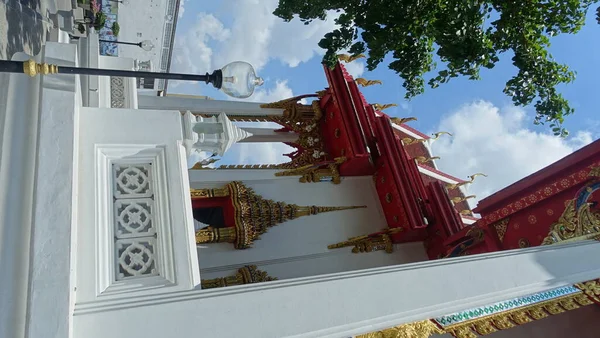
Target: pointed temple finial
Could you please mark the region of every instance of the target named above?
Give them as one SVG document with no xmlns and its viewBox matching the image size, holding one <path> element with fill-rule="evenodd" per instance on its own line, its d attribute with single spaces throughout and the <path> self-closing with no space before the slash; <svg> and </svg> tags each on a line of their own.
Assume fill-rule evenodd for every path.
<svg viewBox="0 0 600 338">
<path fill-rule="evenodd" d="M 367 206 L 301 206 L 266 199 L 255 193 L 251 188 L 247 187 L 240 182 L 235 181 L 230 183 L 224 189 L 202 189 L 209 191 L 205 193 L 193 191 L 197 196 L 208 196 L 212 195 L 216 197 L 225 195 L 224 190 L 228 190 L 235 212 L 235 227 L 217 228 L 208 227 L 196 232 L 196 242 L 200 243 L 233 242 L 236 249 L 243 249 L 251 247 L 254 241 L 258 239 L 272 227 L 284 222 L 306 216 L 329 212 L 363 208 Z"/>
<path fill-rule="evenodd" d="M 401 141 L 405 146 L 419 143 L 423 143 L 427 141 L 427 139 L 406 138 L 403 138 Z"/>
<path fill-rule="evenodd" d="M 446 134 L 444 135 L 449 135 L 451 138 L 453 135 L 453 134 L 449 132 L 445 131 L 441 131 L 439 132 L 431 134 L 434 136 L 431 140 L 437 140 L 440 136 Z"/>
<path fill-rule="evenodd" d="M 382 81 L 378 80 L 368 80 L 364 78 L 356 78 L 355 81 L 357 84 L 363 87 L 367 87 L 372 85 L 381 84 L 382 84 Z"/>
<path fill-rule="evenodd" d="M 398 106 L 398 105 L 393 103 L 391 104 L 385 104 L 381 105 L 381 104 L 376 103 L 372 106 L 377 110 L 382 111 L 389 108 Z"/>
<path fill-rule="evenodd" d="M 467 181 L 461 182 L 454 184 L 448 184 L 445 186 L 449 189 L 455 189 L 465 185 L 472 184 L 477 176 L 489 177 L 485 174 L 481 173 L 477 173 L 469 176 L 467 177 L 471 180 Z"/>
<path fill-rule="evenodd" d="M 414 158 L 418 163 L 423 164 L 430 162 L 437 159 L 441 159 L 442 158 L 438 156 L 428 157 L 422 156 L 418 156 Z"/>
<path fill-rule="evenodd" d="M 417 121 L 417 118 L 415 117 L 404 117 L 406 118 L 391 117 L 390 120 L 394 123 L 400 125 L 400 124 L 404 124 L 411 121 Z"/>
<path fill-rule="evenodd" d="M 337 55 L 338 60 L 343 61 L 347 63 L 349 63 L 361 58 L 365 58 L 365 55 L 363 54 L 352 55 L 344 54 L 341 54 Z"/>
<path fill-rule="evenodd" d="M 460 197 L 454 197 L 450 200 L 455 204 L 458 203 L 465 201 L 469 199 L 476 198 L 476 195 L 468 195 L 470 196 Z"/>
</svg>

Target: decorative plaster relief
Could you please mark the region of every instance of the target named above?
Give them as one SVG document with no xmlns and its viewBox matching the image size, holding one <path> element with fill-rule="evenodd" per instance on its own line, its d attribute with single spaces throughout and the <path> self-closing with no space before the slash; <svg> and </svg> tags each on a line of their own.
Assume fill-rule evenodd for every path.
<svg viewBox="0 0 600 338">
<path fill-rule="evenodd" d="M 116 145 L 98 147 L 97 199 L 98 203 L 97 247 L 96 260 L 98 274 L 97 285 L 97 295 L 136 290 L 141 290 L 176 284 L 173 256 L 173 248 L 171 235 L 165 152 L 165 146 L 144 146 Z"/>
<path fill-rule="evenodd" d="M 153 190 L 151 186 L 152 170 L 151 162 L 142 164 L 131 164 L 127 165 L 113 164 L 113 174 L 114 216 L 115 235 L 116 281 L 128 278 L 151 276 L 159 275 L 155 260 L 156 250 L 156 237 L 155 223 L 153 216 L 154 202 Z M 136 198 L 144 196 L 149 198 Z"/>
</svg>

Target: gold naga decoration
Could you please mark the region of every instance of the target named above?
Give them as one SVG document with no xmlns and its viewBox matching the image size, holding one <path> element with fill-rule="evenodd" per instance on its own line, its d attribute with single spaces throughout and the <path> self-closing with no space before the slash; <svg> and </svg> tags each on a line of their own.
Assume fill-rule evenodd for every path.
<svg viewBox="0 0 600 338">
<path fill-rule="evenodd" d="M 346 157 L 339 157 L 334 159 L 334 161 L 327 161 L 320 163 L 306 165 L 295 169 L 291 169 L 275 173 L 275 176 L 301 176 L 298 182 L 305 183 L 316 183 L 329 180 L 334 184 L 341 184 L 341 177 L 339 171 L 339 166 L 346 161 Z M 327 165 L 327 168 L 320 168 L 324 165 Z"/>
<path fill-rule="evenodd" d="M 270 228 L 286 221 L 296 219 L 303 216 L 314 215 L 322 213 L 362 208 L 366 208 L 366 206 L 325 207 L 321 206 L 300 206 L 266 199 L 257 194 L 250 188 L 235 180 L 220 189 L 202 189 L 192 191 L 192 199 L 197 198 L 194 194 L 200 198 L 231 196 L 235 212 L 234 216 L 235 222 L 235 227 L 218 228 L 208 227 L 196 232 L 196 244 L 226 242 L 233 243 L 236 249 L 243 249 L 250 248 L 255 240 L 260 239 L 260 235 L 264 234 Z"/>
<path fill-rule="evenodd" d="M 411 121 L 417 121 L 417 118 L 415 117 L 407 117 L 403 118 L 395 117 L 391 117 L 390 119 L 393 123 L 398 124 L 398 125 L 407 123 Z"/>
<path fill-rule="evenodd" d="M 345 241 L 330 245 L 328 245 L 328 249 L 334 249 L 353 246 L 352 253 L 364 253 L 384 250 L 388 253 L 393 253 L 393 244 L 390 236 L 396 233 L 403 231 L 403 228 L 397 227 L 399 228 L 389 228 L 385 229 L 380 232 L 372 234 L 360 236 L 352 237 Z"/>
<path fill-rule="evenodd" d="M 277 280 L 277 278 L 271 277 L 265 272 L 258 269 L 256 265 L 247 265 L 237 270 L 237 271 L 234 275 L 225 277 L 210 279 L 205 279 L 201 280 L 201 288 L 204 289 L 216 288 L 239 285 L 259 283 Z"/>
<path fill-rule="evenodd" d="M 423 143 L 427 141 L 427 139 L 421 138 L 422 139 L 414 138 L 403 138 L 401 141 L 405 146 L 419 143 Z"/>
<path fill-rule="evenodd" d="M 260 108 L 275 108 L 284 109 L 283 117 L 289 121 L 293 121 L 302 119 L 307 120 L 319 120 L 323 115 L 320 107 L 319 100 L 315 100 L 309 105 L 298 103 L 302 99 L 312 97 L 318 97 L 318 94 L 307 94 L 281 100 L 276 102 L 261 104 Z M 277 122 L 277 118 L 274 116 L 272 121 Z"/>
<path fill-rule="evenodd" d="M 352 55 L 344 54 L 338 54 L 337 56 L 338 60 L 343 61 L 346 63 L 349 63 L 361 58 L 365 58 L 365 55 L 363 54 Z"/>
<path fill-rule="evenodd" d="M 386 104 L 380 105 L 382 104 L 374 103 L 373 106 L 375 110 L 382 111 L 389 108 L 399 106 L 396 104 Z"/>
<path fill-rule="evenodd" d="M 439 132 L 431 134 L 434 136 L 430 139 L 433 140 L 437 140 L 440 136 L 446 134 L 444 135 L 449 135 L 451 138 L 453 135 L 453 134 L 449 132 L 443 131 L 441 131 Z"/>
<path fill-rule="evenodd" d="M 459 197 L 455 197 L 451 198 L 451 201 L 456 204 L 467 200 L 470 199 L 476 198 L 476 195 L 468 195 L 470 196 Z"/>
<path fill-rule="evenodd" d="M 583 203 L 576 211 L 576 199 L 567 201 L 565 210 L 556 223 L 552 224 L 549 232 L 542 242 L 542 245 L 546 245 L 555 244 L 561 242 L 568 242 L 586 239 L 591 239 L 600 234 L 600 215 L 590 210 L 591 203 Z"/>
<path fill-rule="evenodd" d="M 442 158 L 438 156 L 428 157 L 422 156 L 418 156 L 414 158 L 419 164 L 423 164 L 439 159 L 441 159 Z"/>
<path fill-rule="evenodd" d="M 361 87 L 366 87 L 374 85 L 382 84 L 382 81 L 378 80 L 368 80 L 364 78 L 356 78 L 355 81 L 357 84 L 363 86 Z"/>
<path fill-rule="evenodd" d="M 477 176 L 489 177 L 485 174 L 481 173 L 478 173 L 468 176 L 469 180 L 467 181 L 461 182 L 454 184 L 448 184 L 445 186 L 449 189 L 455 189 L 465 185 L 472 184 Z"/>
<path fill-rule="evenodd" d="M 470 320 L 466 320 L 456 324 L 442 325 L 434 319 L 426 320 L 405 324 L 383 330 L 356 336 L 358 338 L 426 338 L 436 335 L 449 334 L 456 338 L 474 338 L 513 328 L 542 319 L 593 304 L 599 300 L 600 290 L 600 284 L 596 280 L 573 285 L 582 291 L 571 293 L 571 294 L 503 311 Z M 483 313 L 483 309 L 489 309 L 490 305 L 467 311 Z"/>
<path fill-rule="evenodd" d="M 193 170 L 212 169 L 214 169 L 208 166 L 220 160 L 213 157 L 211 157 L 211 158 L 200 161 L 195 164 L 191 169 Z"/>
</svg>

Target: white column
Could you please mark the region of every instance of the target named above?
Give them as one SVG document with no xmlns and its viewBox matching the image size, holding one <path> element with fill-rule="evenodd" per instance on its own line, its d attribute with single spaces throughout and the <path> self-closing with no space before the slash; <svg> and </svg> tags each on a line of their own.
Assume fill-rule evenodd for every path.
<svg viewBox="0 0 600 338">
<path fill-rule="evenodd" d="M 409 322 L 437 317 L 458 311 L 506 300 L 600 277 L 600 261 L 590 258 L 600 256 L 600 245 L 596 242 L 588 241 L 573 244 L 539 247 L 379 268 L 208 290 L 195 290 L 168 295 L 121 299 L 100 304 L 81 304 L 75 306 L 74 337 L 84 336 L 90 338 L 143 336 L 147 338 L 168 336 L 176 331 L 180 335 L 197 335 L 221 337 L 346 337 L 379 330 Z"/>
<path fill-rule="evenodd" d="M 256 128 L 242 127 L 241 129 L 253 135 L 240 141 L 240 143 L 245 142 L 252 142 L 256 143 L 261 142 L 274 142 L 291 143 L 296 142 L 298 138 L 298 134 L 291 132 L 278 132 L 274 129 L 268 128 Z"/>
<path fill-rule="evenodd" d="M 197 113 L 218 115 L 219 113 L 224 112 L 229 115 L 244 116 L 253 116 L 260 115 L 279 116 L 283 115 L 283 109 L 269 108 L 260 108 L 261 103 L 236 101 L 216 100 L 211 100 L 195 98 L 171 96 L 164 96 L 164 97 L 144 95 L 139 95 L 138 100 L 139 109 L 169 110 L 190 111 L 193 113 Z"/>
</svg>

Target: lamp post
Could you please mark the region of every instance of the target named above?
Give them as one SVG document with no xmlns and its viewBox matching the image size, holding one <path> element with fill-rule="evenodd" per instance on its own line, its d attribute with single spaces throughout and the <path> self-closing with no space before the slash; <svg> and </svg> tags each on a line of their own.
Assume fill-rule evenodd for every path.
<svg viewBox="0 0 600 338">
<path fill-rule="evenodd" d="M 238 61 L 230 63 L 220 69 L 213 71 L 212 74 L 206 73 L 206 75 L 132 71 L 109 69 L 75 67 L 51 65 L 46 63 L 37 63 L 33 60 L 24 61 L 14 61 L 0 60 L 0 72 L 19 73 L 23 73 L 33 77 L 39 74 L 47 75 L 50 74 L 72 74 L 121 77 L 149 78 L 173 80 L 194 81 L 209 83 L 229 96 L 237 98 L 245 98 L 249 97 L 253 94 L 255 87 L 260 86 L 264 83 L 263 79 L 255 74 L 253 67 L 249 63 Z"/>
<path fill-rule="evenodd" d="M 126 42 L 115 40 L 116 41 L 102 39 L 98 39 L 99 42 L 111 43 L 129 45 L 134 45 L 139 47 L 146 51 L 151 51 L 154 47 L 153 43 L 149 40 L 145 40 L 137 43 L 131 42 Z"/>
</svg>

